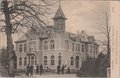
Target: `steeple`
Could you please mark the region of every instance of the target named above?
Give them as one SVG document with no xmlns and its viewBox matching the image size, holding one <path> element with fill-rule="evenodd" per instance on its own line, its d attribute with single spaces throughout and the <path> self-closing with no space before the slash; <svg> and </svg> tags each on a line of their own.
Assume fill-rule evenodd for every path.
<svg viewBox="0 0 120 78">
<path fill-rule="evenodd" d="M 64 14 L 61 7 L 60 0 L 59 3 L 59 7 L 56 12 L 54 17 L 53 18 L 54 22 L 54 26 L 57 32 L 62 32 L 60 33 L 65 32 L 65 20 L 67 19 Z"/>
<path fill-rule="evenodd" d="M 59 3 L 59 7 L 56 12 L 55 16 L 53 18 L 54 20 L 58 19 L 62 19 L 66 20 L 66 18 L 62 10 L 60 2 Z"/>
</svg>

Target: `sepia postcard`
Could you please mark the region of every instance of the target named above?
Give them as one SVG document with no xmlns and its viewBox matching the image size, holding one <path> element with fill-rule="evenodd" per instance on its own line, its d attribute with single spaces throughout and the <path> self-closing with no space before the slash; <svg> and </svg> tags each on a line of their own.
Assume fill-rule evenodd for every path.
<svg viewBox="0 0 120 78">
<path fill-rule="evenodd" d="M 120 0 L 0 0 L 0 58 L 0 78 L 120 78 Z"/>
</svg>

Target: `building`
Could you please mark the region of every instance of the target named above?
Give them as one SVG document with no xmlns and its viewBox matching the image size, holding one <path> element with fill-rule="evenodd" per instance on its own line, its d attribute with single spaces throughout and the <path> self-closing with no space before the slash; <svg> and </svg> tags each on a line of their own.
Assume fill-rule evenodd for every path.
<svg viewBox="0 0 120 78">
<path fill-rule="evenodd" d="M 16 47 L 17 63 L 17 67 L 18 69 L 22 69 L 26 68 L 26 65 L 30 64 L 34 65 L 39 64 L 37 65 L 43 64 L 44 67 L 47 67 L 51 69 L 56 69 L 57 65 L 66 65 L 66 67 L 70 67 L 72 69 L 76 69 L 80 68 L 82 61 L 88 56 L 95 58 L 96 58 L 99 52 L 99 46 L 94 38 L 94 36 L 91 36 L 87 35 L 85 31 L 81 31 L 81 33 L 75 34 L 68 32 L 65 31 L 65 22 L 67 19 L 64 14 L 61 7 L 59 7 L 55 15 L 52 19 L 54 20 L 54 26 L 48 26 L 43 28 L 44 31 L 42 31 L 37 32 L 37 31 L 37 28 L 35 33 L 34 31 L 33 30 L 29 30 L 14 43 L 16 43 Z M 36 32 L 38 33 L 36 35 Z M 26 35 L 28 36 L 25 36 Z"/>
</svg>

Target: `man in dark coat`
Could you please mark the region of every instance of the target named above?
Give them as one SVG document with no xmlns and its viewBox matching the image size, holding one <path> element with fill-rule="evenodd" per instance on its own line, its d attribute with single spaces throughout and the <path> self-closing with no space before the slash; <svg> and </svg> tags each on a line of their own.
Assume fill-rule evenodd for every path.
<svg viewBox="0 0 120 78">
<path fill-rule="evenodd" d="M 40 75 L 42 75 L 43 71 L 43 65 L 41 63 L 40 68 Z"/>
<path fill-rule="evenodd" d="M 57 67 L 57 74 L 60 74 L 60 68 L 61 68 L 59 64 Z"/>
<path fill-rule="evenodd" d="M 30 70 L 30 66 L 28 64 L 26 69 L 27 71 L 26 72 L 27 76 L 29 76 Z"/>
<path fill-rule="evenodd" d="M 40 66 L 36 65 L 36 74 L 40 73 L 39 72 L 39 67 Z"/>
<path fill-rule="evenodd" d="M 33 66 L 31 64 L 30 69 L 30 74 L 32 77 L 33 73 Z"/>
<path fill-rule="evenodd" d="M 64 64 L 61 69 L 62 74 L 64 74 L 64 67 L 65 69 Z"/>
</svg>

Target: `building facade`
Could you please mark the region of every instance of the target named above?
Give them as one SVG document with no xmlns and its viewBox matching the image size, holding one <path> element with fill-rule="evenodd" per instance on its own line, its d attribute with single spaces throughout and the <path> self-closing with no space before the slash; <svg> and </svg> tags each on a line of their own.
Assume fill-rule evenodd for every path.
<svg viewBox="0 0 120 78">
<path fill-rule="evenodd" d="M 81 33 L 75 34 L 68 32 L 65 31 L 65 22 L 67 19 L 64 14 L 61 8 L 62 7 L 59 7 L 55 15 L 52 19 L 54 20 L 54 26 L 48 26 L 43 28 L 44 31 L 41 31 L 37 32 L 37 35 L 33 30 L 29 30 L 14 43 L 16 43 L 16 47 L 17 63 L 17 68 L 20 69 L 24 69 L 29 64 L 34 65 L 34 66 L 38 64 L 38 65 L 43 64 L 44 67 L 47 67 L 51 69 L 56 69 L 58 65 L 66 65 L 66 67 L 70 67 L 70 69 L 76 69 L 80 68 L 82 61 L 84 61 L 88 55 L 89 56 L 95 58 L 96 58 L 99 52 L 99 46 L 94 38 L 94 36 L 89 36 L 85 31 L 81 31 Z"/>
</svg>

